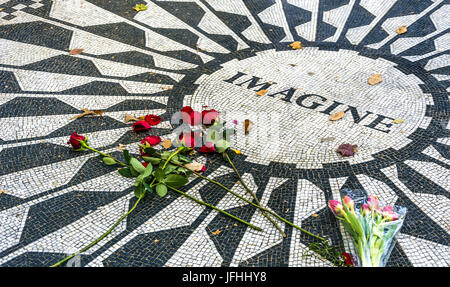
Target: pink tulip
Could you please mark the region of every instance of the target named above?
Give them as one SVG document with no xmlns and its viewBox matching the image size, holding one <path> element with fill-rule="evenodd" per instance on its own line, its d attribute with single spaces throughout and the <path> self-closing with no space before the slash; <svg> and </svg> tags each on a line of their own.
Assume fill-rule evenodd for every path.
<svg viewBox="0 0 450 287">
<path fill-rule="evenodd" d="M 342 217 L 344 214 L 343 206 L 342 205 L 339 201 L 335 200 L 329 200 L 328 207 L 329 205 L 329 207 L 335 215 L 340 216 Z"/>
<path fill-rule="evenodd" d="M 349 210 L 353 211 L 354 209 L 354 202 L 350 196 L 346 195 L 343 199 L 343 203 Z"/>
<path fill-rule="evenodd" d="M 371 195 L 370 197 L 369 195 L 368 202 L 367 200 L 368 204 L 368 205 L 371 210 L 375 210 L 380 209 L 379 204 L 379 202 L 377 196 L 373 195 Z"/>
<path fill-rule="evenodd" d="M 365 216 L 369 215 L 371 212 L 371 211 L 368 204 L 366 203 L 364 203 L 361 207 L 361 214 L 363 214 Z"/>
</svg>

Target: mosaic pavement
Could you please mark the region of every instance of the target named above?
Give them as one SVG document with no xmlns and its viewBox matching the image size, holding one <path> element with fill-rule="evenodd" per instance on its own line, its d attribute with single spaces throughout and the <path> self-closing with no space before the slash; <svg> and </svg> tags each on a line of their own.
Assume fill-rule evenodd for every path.
<svg viewBox="0 0 450 287">
<path fill-rule="evenodd" d="M 106 230 L 135 203 L 131 181 L 117 176 L 115 168 L 103 165 L 96 153 L 72 151 L 66 143 L 72 131 L 88 135 L 92 146 L 121 157 L 115 147 L 120 143 L 135 153 L 143 134 L 135 134 L 124 120 L 124 114 L 143 115 L 150 113 L 161 115 L 163 122 L 148 133 L 174 139 L 170 116 L 186 104 L 200 110 L 205 104 L 222 112 L 225 118 L 241 121 L 249 117 L 254 123 L 254 130 L 247 136 L 238 133 L 235 147 L 244 153 L 233 160 L 263 204 L 309 231 L 325 236 L 342 249 L 349 251 L 349 239 L 326 205 L 328 199 L 339 198 L 345 189 L 354 189 L 379 196 L 383 202 L 408 207 L 407 217 L 387 266 L 450 266 L 450 209 L 449 90 L 450 80 L 449 29 L 450 0 L 197 0 L 147 1 L 129 0 L 0 0 L 0 190 L 7 191 L 0 194 L 0 266 L 49 266 L 88 244 Z M 301 258 L 311 239 L 288 226 L 280 225 L 288 235 L 285 239 L 250 206 L 234 199 L 212 184 L 193 178 L 185 188 L 189 193 L 264 228 L 264 233 L 254 232 L 213 211 L 172 193 L 167 197 L 147 196 L 134 212 L 105 239 L 80 256 L 81 266 L 331 266 L 317 256 Z M 199 159 L 207 165 L 206 174 L 239 192 L 243 191 L 232 171 L 218 156 L 204 156 Z M 358 144 L 358 152 L 352 158 L 342 158 L 334 150 L 342 143 Z M 84 108 L 104 110 L 103 116 L 70 119 Z M 367 85 L 367 78 L 374 73 L 381 73 L 384 81 L 374 86 Z M 329 114 L 344 109 L 346 116 L 338 122 L 328 122 Z M 287 45 L 300 40 L 305 48 L 294 51 Z M 73 48 L 83 48 L 83 54 L 73 56 L 67 54 Z M 131 7 L 147 3 L 148 10 L 136 12 Z M 407 34 L 397 34 L 394 30 L 401 25 L 407 26 Z M 268 95 L 257 97 L 254 92 L 267 88 Z M 268 136 L 263 142 L 254 139 L 259 133 Z M 398 118 L 405 120 L 402 124 L 392 124 Z"/>
</svg>

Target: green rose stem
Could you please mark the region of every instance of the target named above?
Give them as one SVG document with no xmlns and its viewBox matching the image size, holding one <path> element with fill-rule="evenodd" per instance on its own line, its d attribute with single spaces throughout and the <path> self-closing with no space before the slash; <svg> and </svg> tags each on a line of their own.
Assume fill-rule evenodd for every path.
<svg viewBox="0 0 450 287">
<path fill-rule="evenodd" d="M 238 176 L 239 180 L 244 187 L 247 191 L 254 199 L 256 203 L 260 206 L 261 205 L 258 199 L 254 193 L 250 190 L 241 177 L 239 173 L 232 162 L 230 158 L 226 152 L 222 152 L 223 155 L 228 161 L 232 167 L 236 175 Z M 277 229 L 282 235 L 283 237 L 287 237 L 287 236 L 279 226 L 267 213 L 262 210 L 261 211 L 261 212 Z"/>
<path fill-rule="evenodd" d="M 132 212 L 136 207 L 142 198 L 144 197 L 145 193 L 143 193 L 138 199 L 134 205 L 128 212 L 121 216 L 117 222 L 107 231 L 94 241 L 88 245 L 77 252 L 67 257 L 55 264 L 49 267 L 57 267 L 61 265 L 63 263 L 69 260 L 79 254 L 86 251 L 87 250 L 96 244 L 104 238 L 109 234 L 110 234 L 112 230 Z"/>
<path fill-rule="evenodd" d="M 112 157 L 111 156 L 101 152 L 93 148 L 88 145 L 83 141 L 79 140 L 79 141 L 83 147 L 90 150 L 100 154 L 101 155 L 105 157 L 109 157 L 113 159 L 114 161 L 123 166 L 129 167 L 128 166 L 128 165 Z"/>
<path fill-rule="evenodd" d="M 265 208 L 250 201 L 238 194 L 234 192 L 220 183 L 209 178 L 204 176 L 201 174 L 195 171 L 191 170 L 195 175 L 201 178 L 211 182 L 219 186 L 229 192 L 235 196 L 252 205 L 274 216 L 280 220 L 293 227 L 303 232 L 320 240 L 326 241 L 327 240 L 323 238 L 311 233 L 292 223 L 275 213 L 270 210 Z M 182 167 L 184 166 L 173 162 L 170 163 L 178 166 Z"/>
<path fill-rule="evenodd" d="M 262 231 L 264 230 L 259 227 L 255 226 L 231 214 L 214 206 L 202 201 L 183 192 L 168 185 L 165 185 L 169 188 L 175 191 L 192 200 L 198 203 L 206 206 L 216 210 L 224 214 L 229 216 L 234 219 L 240 222 L 245 224 L 250 227 L 258 231 Z"/>
</svg>

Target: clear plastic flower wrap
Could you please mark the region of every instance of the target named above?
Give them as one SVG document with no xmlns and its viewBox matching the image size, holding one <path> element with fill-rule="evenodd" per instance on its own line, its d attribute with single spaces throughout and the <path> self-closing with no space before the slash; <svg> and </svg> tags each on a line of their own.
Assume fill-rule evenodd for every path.
<svg viewBox="0 0 450 287">
<path fill-rule="evenodd" d="M 402 227 L 407 211 L 407 207 L 395 206 L 381 206 L 377 197 L 373 195 L 367 196 L 364 191 L 358 190 L 354 191 L 348 189 L 344 190 L 346 194 L 341 202 L 334 200 L 329 200 L 329 206 L 334 214 L 342 223 L 345 229 L 351 235 L 357 260 L 354 265 L 365 267 L 381 267 L 385 266 L 395 244 L 395 236 Z"/>
</svg>

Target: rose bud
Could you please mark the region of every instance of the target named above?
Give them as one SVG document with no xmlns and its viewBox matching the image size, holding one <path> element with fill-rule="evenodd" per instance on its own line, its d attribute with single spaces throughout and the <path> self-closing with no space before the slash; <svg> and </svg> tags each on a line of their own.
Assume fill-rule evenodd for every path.
<svg viewBox="0 0 450 287">
<path fill-rule="evenodd" d="M 80 135 L 75 132 L 74 131 L 70 137 L 69 141 L 67 143 L 72 145 L 73 149 L 77 150 L 82 148 L 82 146 L 80 140 L 85 142 L 86 144 L 87 142 L 86 137 L 82 135 Z"/>
<path fill-rule="evenodd" d="M 348 253 L 344 252 L 342 252 L 341 255 L 344 259 L 345 260 L 345 264 L 348 266 L 354 266 L 352 258 L 352 255 Z"/>
<path fill-rule="evenodd" d="M 203 172 L 207 170 L 206 167 L 207 166 L 203 166 L 200 171 L 201 172 Z"/>
<path fill-rule="evenodd" d="M 134 130 L 136 132 L 147 131 L 151 129 L 151 125 L 148 122 L 144 121 L 138 121 L 132 124 L 133 131 Z"/>
<path fill-rule="evenodd" d="M 329 205 L 329 207 L 335 215 L 343 217 L 344 216 L 344 212 L 342 204 L 339 201 L 335 200 L 329 200 L 328 207 Z"/>
<path fill-rule="evenodd" d="M 350 196 L 346 195 L 343 199 L 343 203 L 349 210 L 354 211 L 354 202 Z"/>
<path fill-rule="evenodd" d="M 204 153 L 215 153 L 216 151 L 216 150 L 213 143 L 211 142 L 207 142 L 204 146 L 199 149 L 199 152 Z"/>
<path fill-rule="evenodd" d="M 158 124 L 162 121 L 161 117 L 160 117 L 156 115 L 150 114 L 151 115 L 146 115 L 145 117 L 145 121 L 149 123 L 152 126 L 154 126 Z"/>
<path fill-rule="evenodd" d="M 208 126 L 213 125 L 216 120 L 218 121 L 219 119 L 219 114 L 216 110 L 212 109 L 210 110 L 206 110 L 202 111 L 202 123 L 206 126 Z"/>
</svg>

